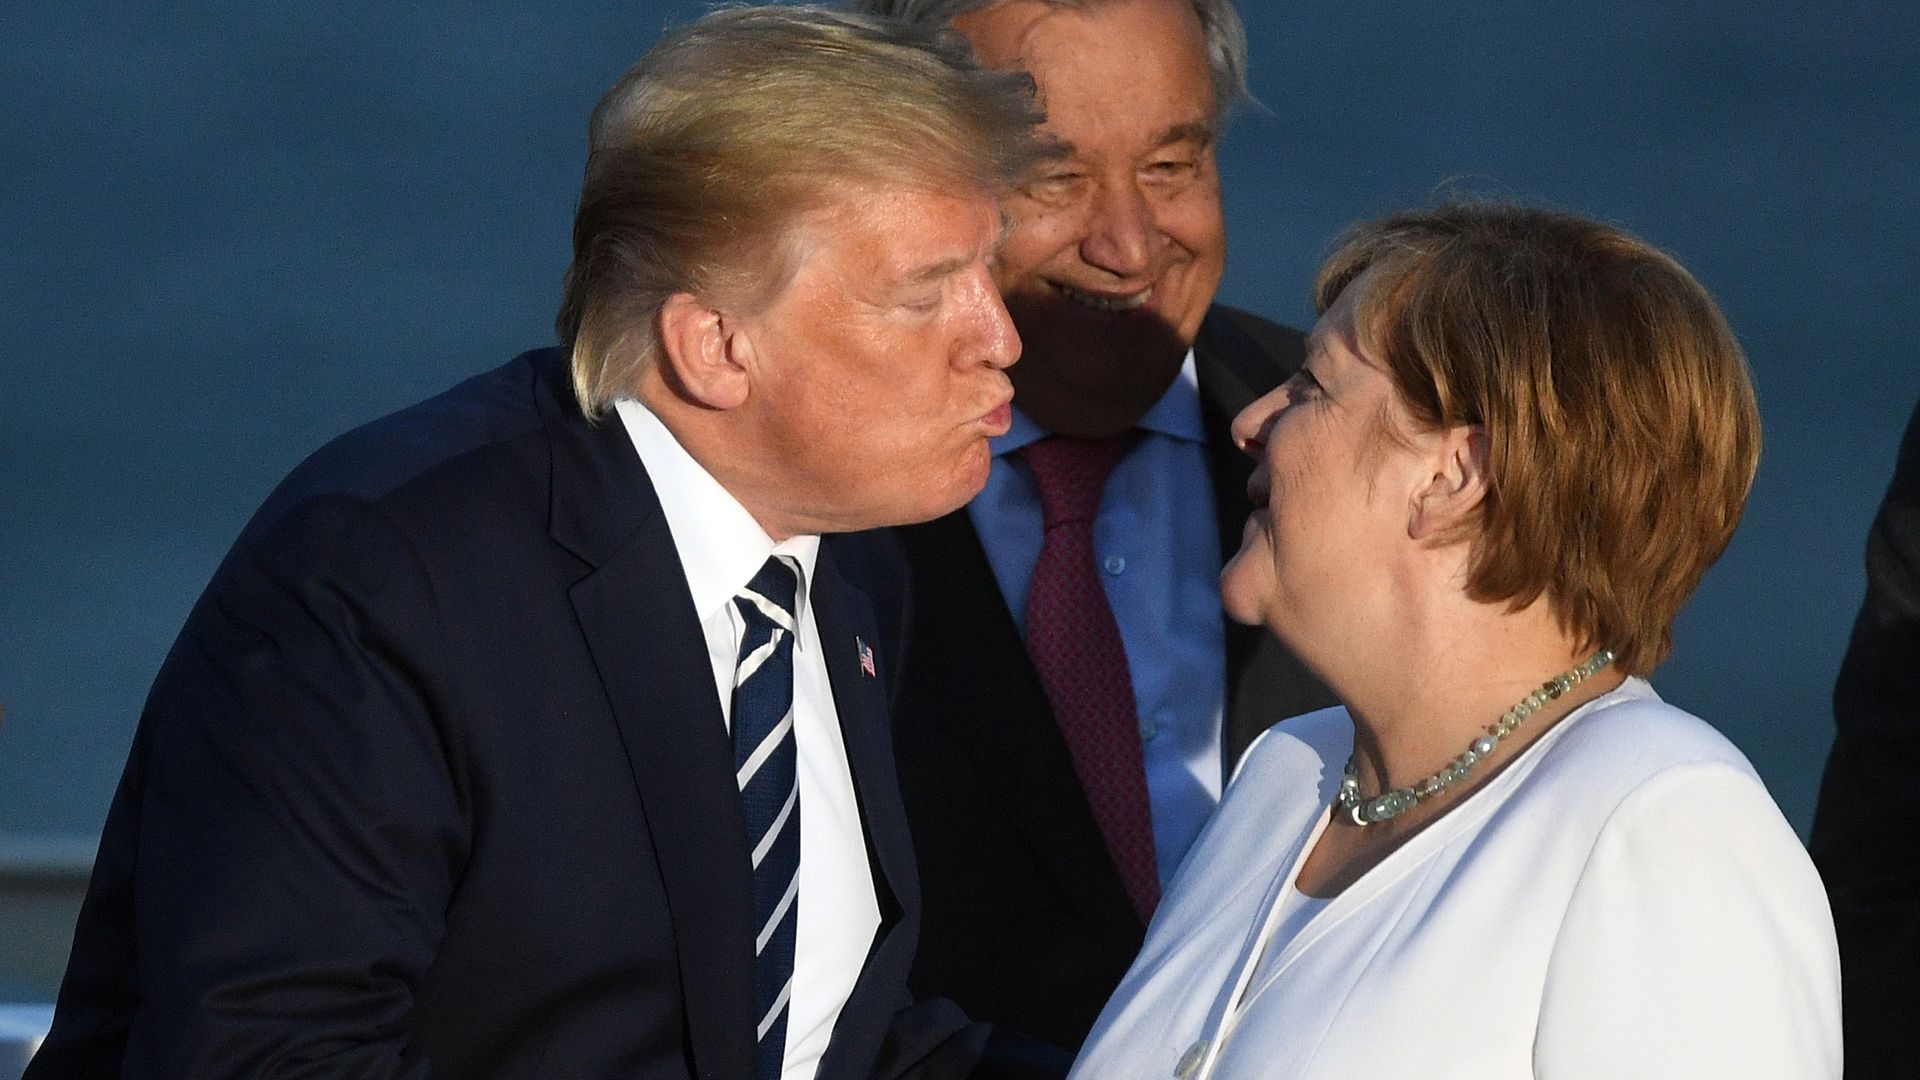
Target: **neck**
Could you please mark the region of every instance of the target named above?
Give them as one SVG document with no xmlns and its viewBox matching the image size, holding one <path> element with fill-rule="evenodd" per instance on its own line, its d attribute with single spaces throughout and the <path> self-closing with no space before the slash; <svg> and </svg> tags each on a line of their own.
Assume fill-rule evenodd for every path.
<svg viewBox="0 0 1920 1080">
<path fill-rule="evenodd" d="M 1353 694 L 1342 694 L 1355 723 L 1355 753 L 1361 790 L 1368 798 L 1390 789 L 1416 785 L 1447 766 L 1506 712 L 1548 681 L 1586 662 L 1595 650 L 1584 647 L 1562 632 L 1543 599 L 1516 613 L 1497 605 L 1473 605 L 1441 619 L 1411 621 L 1401 639 L 1379 653 L 1384 662 L 1352 679 Z M 1574 708 L 1617 687 L 1624 676 L 1609 667 L 1537 710 L 1499 744 L 1453 793 L 1440 795 L 1435 802 L 1448 805 L 1487 778 Z"/>
<path fill-rule="evenodd" d="M 833 531 L 823 523 L 783 512 L 776 472 L 765 468 L 757 455 L 749 451 L 753 440 L 742 438 L 736 428 L 739 418 L 735 412 L 706 408 L 672 391 L 656 373 L 649 372 L 635 398 L 657 417 L 683 449 L 738 502 L 776 544 L 795 536 Z"/>
</svg>

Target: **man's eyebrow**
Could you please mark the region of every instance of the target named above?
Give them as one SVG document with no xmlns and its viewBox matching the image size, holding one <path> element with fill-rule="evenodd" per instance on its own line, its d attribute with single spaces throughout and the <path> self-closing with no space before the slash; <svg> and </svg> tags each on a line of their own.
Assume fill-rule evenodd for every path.
<svg viewBox="0 0 1920 1080">
<path fill-rule="evenodd" d="M 905 273 L 900 280 L 904 285 L 913 286 L 940 279 L 964 269 L 976 261 L 979 256 L 975 254 L 961 254 L 913 268 Z M 995 255 L 1014 229 L 1013 218 L 1003 210 L 998 215 L 998 227 L 988 253 Z"/>
<path fill-rule="evenodd" d="M 1150 148 L 1156 150 L 1183 142 L 1193 142 L 1203 146 L 1211 144 L 1215 138 L 1215 131 L 1211 125 L 1199 122 L 1185 122 L 1173 125 L 1160 131 L 1150 143 Z"/>
<path fill-rule="evenodd" d="M 915 268 L 903 277 L 903 284 L 910 285 L 922 284 L 946 277 L 964 268 L 976 260 L 976 256 L 968 254 L 956 256 Z"/>
<path fill-rule="evenodd" d="M 1042 131 L 1036 135 L 1035 141 L 1037 148 L 1036 157 L 1037 161 L 1053 161 L 1073 157 L 1078 152 L 1071 141 L 1050 133 Z"/>
</svg>

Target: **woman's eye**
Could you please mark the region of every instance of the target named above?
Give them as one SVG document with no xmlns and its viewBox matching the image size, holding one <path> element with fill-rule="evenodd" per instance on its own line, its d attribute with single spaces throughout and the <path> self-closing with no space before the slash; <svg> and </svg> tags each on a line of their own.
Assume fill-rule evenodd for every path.
<svg viewBox="0 0 1920 1080">
<path fill-rule="evenodd" d="M 1305 368 L 1298 369 L 1289 380 L 1289 396 L 1291 400 L 1310 400 L 1323 394 L 1323 389 L 1312 373 Z"/>
</svg>

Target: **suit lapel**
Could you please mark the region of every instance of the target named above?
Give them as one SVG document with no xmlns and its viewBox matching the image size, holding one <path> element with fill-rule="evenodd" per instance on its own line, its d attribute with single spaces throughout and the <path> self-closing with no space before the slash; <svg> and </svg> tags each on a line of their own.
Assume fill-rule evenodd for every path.
<svg viewBox="0 0 1920 1080">
<path fill-rule="evenodd" d="M 1234 447 L 1230 429 L 1233 418 L 1244 408 L 1291 376 L 1305 361 L 1304 339 L 1296 333 L 1219 305 L 1212 307 L 1195 343 L 1195 356 L 1223 564 L 1237 553 L 1251 507 L 1245 489 L 1253 469 L 1253 460 Z M 1228 776 L 1251 741 L 1277 720 L 1337 703 L 1331 693 L 1266 629 L 1241 625 L 1228 619 L 1224 634 L 1228 680 L 1221 766 Z"/>
<path fill-rule="evenodd" d="M 835 545 L 830 540 L 821 546 L 810 598 L 862 818 L 876 868 L 876 890 L 881 900 L 883 935 L 897 917 L 900 900 L 912 898 L 917 888 L 908 835 L 893 762 L 886 699 L 886 684 L 879 676 L 878 665 L 898 662 L 899 658 L 881 654 L 881 636 L 868 593 L 842 574 L 834 556 Z M 861 649 L 873 650 L 874 674 L 862 669 Z"/>
<path fill-rule="evenodd" d="M 1255 355 L 1249 342 L 1241 341 L 1218 307 L 1211 310 L 1195 343 L 1196 373 L 1200 387 L 1209 471 L 1217 517 L 1222 566 L 1238 552 L 1251 506 L 1245 491 L 1253 469 L 1253 459 L 1236 448 L 1231 432 L 1232 421 L 1248 404 L 1289 376 L 1300 361 L 1296 358 L 1286 370 L 1275 371 L 1269 362 L 1264 373 L 1247 369 L 1245 361 Z M 1228 775 L 1256 731 L 1262 720 L 1239 705 L 1248 698 L 1242 691 L 1262 644 L 1271 638 L 1263 629 L 1224 619 L 1225 670 L 1228 674 L 1222 740 L 1222 775 Z"/>
<path fill-rule="evenodd" d="M 675 938 L 689 1040 L 697 1074 L 707 1078 L 749 1076 L 753 1059 L 752 879 L 730 750 L 702 634 L 667 523 L 631 443 L 618 421 L 589 426 L 556 384 L 548 383 L 540 399 L 553 453 L 552 537 L 594 568 L 570 590 L 570 597 L 603 684 L 644 811 L 665 889 Z"/>
<path fill-rule="evenodd" d="M 1234 446 L 1230 425 L 1241 410 L 1291 376 L 1304 361 L 1304 353 L 1296 338 L 1291 336 L 1261 345 L 1234 318 L 1232 309 L 1212 307 L 1195 342 L 1195 360 L 1210 471 L 1217 510 L 1223 563 L 1238 551 L 1245 521 L 1250 509 L 1245 487 L 1253 469 L 1253 460 Z M 1230 659 L 1229 670 L 1238 670 Z"/>
<path fill-rule="evenodd" d="M 917 883 L 893 761 L 887 719 L 885 683 L 861 668 L 861 649 L 872 649 L 875 668 L 898 660 L 883 653 L 869 595 L 841 573 L 834 557 L 835 545 L 831 537 L 823 539 L 809 595 L 864 831 L 881 920 L 861 972 L 838 1019 L 817 1073 L 822 1077 L 860 1076 L 878 1049 L 887 1020 L 901 1003 L 894 998 L 904 984 L 910 948 L 896 941 L 903 903 L 916 906 Z"/>
</svg>

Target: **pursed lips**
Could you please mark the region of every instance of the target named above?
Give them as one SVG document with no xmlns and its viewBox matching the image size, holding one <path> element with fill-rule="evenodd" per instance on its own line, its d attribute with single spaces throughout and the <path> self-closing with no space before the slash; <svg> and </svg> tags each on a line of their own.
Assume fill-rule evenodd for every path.
<svg viewBox="0 0 1920 1080">
<path fill-rule="evenodd" d="M 1011 426 L 1011 405 L 1014 395 L 1010 385 L 1005 385 L 1002 391 L 996 395 L 991 404 L 982 412 L 978 414 L 973 422 L 985 425 L 993 436 L 1004 434 Z"/>
</svg>

